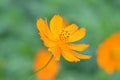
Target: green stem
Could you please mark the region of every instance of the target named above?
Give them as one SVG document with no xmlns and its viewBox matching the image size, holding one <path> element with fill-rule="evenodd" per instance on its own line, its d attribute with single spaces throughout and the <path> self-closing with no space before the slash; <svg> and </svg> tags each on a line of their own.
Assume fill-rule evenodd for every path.
<svg viewBox="0 0 120 80">
<path fill-rule="evenodd" d="M 48 65 L 51 61 L 53 57 L 53 55 L 51 55 L 50 59 L 48 61 L 44 66 L 33 73 L 28 79 L 28 80 L 32 80 L 32 79 L 36 73 L 37 73 L 43 69 L 48 66 Z"/>
</svg>

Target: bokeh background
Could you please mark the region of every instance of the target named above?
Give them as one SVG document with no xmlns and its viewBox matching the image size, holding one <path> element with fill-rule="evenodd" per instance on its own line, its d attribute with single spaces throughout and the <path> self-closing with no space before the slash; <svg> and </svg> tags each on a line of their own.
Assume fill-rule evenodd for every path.
<svg viewBox="0 0 120 80">
<path fill-rule="evenodd" d="M 100 43 L 106 38 L 112 34 L 118 31 L 120 31 L 120 0 L 0 0 L 0 80 L 26 80 L 30 76 L 33 71 L 33 64 L 36 53 L 40 48 L 44 48 L 43 42 L 40 39 L 37 28 L 36 27 L 36 20 L 41 17 L 42 18 L 48 18 L 48 22 L 54 14 L 58 14 L 66 18 L 71 23 L 75 23 L 81 27 L 85 27 L 87 30 L 87 34 L 85 38 L 80 41 L 77 42 L 79 43 L 86 43 L 90 44 L 90 48 L 83 52 L 81 53 L 90 55 L 93 57 L 89 60 L 81 60 L 81 62 L 75 63 L 71 63 L 61 58 L 61 69 L 56 79 L 57 80 L 120 80 L 120 72 L 116 71 L 113 75 L 109 75 L 97 66 L 96 59 L 96 51 Z"/>
</svg>

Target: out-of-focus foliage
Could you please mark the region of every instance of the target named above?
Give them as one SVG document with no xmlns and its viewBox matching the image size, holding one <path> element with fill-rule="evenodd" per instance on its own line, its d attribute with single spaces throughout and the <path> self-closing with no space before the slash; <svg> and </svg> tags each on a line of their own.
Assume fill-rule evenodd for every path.
<svg viewBox="0 0 120 80">
<path fill-rule="evenodd" d="M 59 74 L 56 80 L 120 80 L 119 76 L 120 72 L 116 72 L 112 75 L 107 75 L 103 70 L 98 68 L 96 61 L 96 50 L 99 45 L 105 38 L 109 36 L 115 32 L 120 31 L 120 0 L 0 0 L 0 80 L 27 80 L 27 79 L 32 73 L 32 72 L 34 57 L 39 49 L 44 47 L 43 43 L 39 38 L 38 32 L 36 26 L 36 20 L 41 17 L 46 18 L 47 16 L 48 22 L 52 16 L 56 14 L 59 14 L 65 17 L 71 24 L 71 22 L 75 23 L 80 26 L 78 27 L 82 27 L 84 26 L 87 30 L 87 36 L 83 39 L 80 41 L 77 42 L 79 43 L 86 43 L 90 44 L 90 48 L 84 52 L 81 53 L 92 55 L 93 57 L 89 60 L 81 60 L 81 62 L 77 63 L 70 63 L 61 58 L 61 64 L 62 66 Z"/>
</svg>

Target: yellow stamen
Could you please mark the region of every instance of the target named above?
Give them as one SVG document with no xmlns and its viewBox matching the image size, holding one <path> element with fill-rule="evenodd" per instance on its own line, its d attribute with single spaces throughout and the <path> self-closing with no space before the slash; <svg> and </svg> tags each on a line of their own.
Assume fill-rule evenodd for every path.
<svg viewBox="0 0 120 80">
<path fill-rule="evenodd" d="M 64 41 L 68 40 L 68 39 L 70 35 L 69 31 L 65 30 L 62 30 L 59 36 L 60 40 Z"/>
</svg>

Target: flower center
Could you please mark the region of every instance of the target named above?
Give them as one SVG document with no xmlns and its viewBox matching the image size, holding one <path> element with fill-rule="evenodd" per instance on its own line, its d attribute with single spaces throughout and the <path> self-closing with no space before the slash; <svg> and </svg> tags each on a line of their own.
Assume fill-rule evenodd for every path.
<svg viewBox="0 0 120 80">
<path fill-rule="evenodd" d="M 66 30 L 62 30 L 59 35 L 60 40 L 64 41 L 68 40 L 69 36 L 70 36 L 70 32 Z"/>
<path fill-rule="evenodd" d="M 111 55 L 112 59 L 116 60 L 120 60 L 120 49 L 116 49 L 112 51 Z"/>
</svg>

